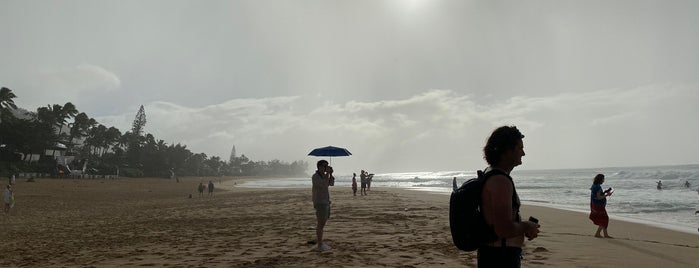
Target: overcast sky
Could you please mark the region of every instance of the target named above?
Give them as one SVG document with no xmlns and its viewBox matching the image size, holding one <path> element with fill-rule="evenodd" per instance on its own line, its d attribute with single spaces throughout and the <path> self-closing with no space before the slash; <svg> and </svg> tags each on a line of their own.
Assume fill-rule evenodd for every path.
<svg viewBox="0 0 699 268">
<path fill-rule="evenodd" d="M 337 171 L 344 174 L 366 169 L 375 172 L 474 170 L 485 166 L 481 149 L 490 132 L 499 125 L 516 125 L 526 136 L 523 169 L 542 169 L 679 164 L 699 163 L 699 1 L 450 1 L 428 0 L 382 1 L 378 0 L 316 1 L 139 1 L 4 1 L 0 1 L 0 85 L 14 90 L 17 106 L 34 111 L 40 106 L 70 102 L 104 125 L 128 131 L 140 105 L 145 107 L 147 119 L 146 131 L 169 144 L 182 143 L 193 151 L 228 159 L 232 146 L 253 160 L 309 161 L 312 167 L 318 158 L 306 156 L 311 149 L 330 145 L 346 147 L 354 156 L 332 159 Z"/>
</svg>

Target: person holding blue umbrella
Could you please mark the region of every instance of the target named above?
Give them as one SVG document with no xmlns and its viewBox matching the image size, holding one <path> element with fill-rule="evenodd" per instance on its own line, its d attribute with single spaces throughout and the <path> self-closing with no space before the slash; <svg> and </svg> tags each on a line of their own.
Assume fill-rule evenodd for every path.
<svg viewBox="0 0 699 268">
<path fill-rule="evenodd" d="M 323 242 L 323 234 L 324 228 L 330 216 L 330 205 L 331 203 L 329 195 L 329 186 L 334 186 L 333 170 L 326 160 L 319 160 L 317 163 L 317 169 L 312 178 L 312 195 L 313 205 L 316 211 L 317 224 L 316 228 L 317 242 L 316 240 L 317 247 L 317 251 L 323 252 L 331 249 L 331 247 Z"/>
</svg>

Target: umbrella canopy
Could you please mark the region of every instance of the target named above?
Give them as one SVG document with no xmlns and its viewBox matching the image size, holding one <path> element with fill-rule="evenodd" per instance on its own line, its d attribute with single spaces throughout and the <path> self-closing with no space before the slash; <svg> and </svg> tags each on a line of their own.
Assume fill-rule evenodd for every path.
<svg viewBox="0 0 699 268">
<path fill-rule="evenodd" d="M 347 149 L 338 147 L 330 146 L 326 146 L 328 147 L 317 148 L 311 151 L 308 155 L 311 156 L 326 156 L 330 157 L 330 161 L 332 161 L 332 157 L 335 156 L 348 156 L 352 155 Z"/>
<path fill-rule="evenodd" d="M 317 148 L 311 151 L 308 155 L 313 156 L 348 156 L 352 155 L 347 149 L 338 147 L 330 146 L 326 146 L 328 147 Z"/>
</svg>

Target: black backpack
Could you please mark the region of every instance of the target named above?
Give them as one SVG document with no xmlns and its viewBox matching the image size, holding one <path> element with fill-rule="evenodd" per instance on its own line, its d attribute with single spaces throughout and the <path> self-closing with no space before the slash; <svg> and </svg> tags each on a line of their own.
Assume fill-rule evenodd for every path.
<svg viewBox="0 0 699 268">
<path fill-rule="evenodd" d="M 492 227 L 487 224 L 481 210 L 481 195 L 484 184 L 489 177 L 495 175 L 508 175 L 499 170 L 495 169 L 484 173 L 479 170 L 477 171 L 478 177 L 467 181 L 451 194 L 449 213 L 450 227 L 453 241 L 455 246 L 461 250 L 466 251 L 471 251 L 476 250 L 484 244 L 496 241 L 498 237 L 495 233 Z"/>
</svg>

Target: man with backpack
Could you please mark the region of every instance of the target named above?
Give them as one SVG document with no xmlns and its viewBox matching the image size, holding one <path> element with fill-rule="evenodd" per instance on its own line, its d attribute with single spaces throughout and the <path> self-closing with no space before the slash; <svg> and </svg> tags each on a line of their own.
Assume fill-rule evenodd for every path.
<svg viewBox="0 0 699 268">
<path fill-rule="evenodd" d="M 498 238 L 496 241 L 488 243 L 478 248 L 477 258 L 479 267 L 521 267 L 521 255 L 525 237 L 531 240 L 537 237 L 539 232 L 539 224 L 531 221 L 522 221 L 519 213 L 520 203 L 513 181 L 509 174 L 517 166 L 522 164 L 522 158 L 525 154 L 522 140 L 525 136 L 514 126 L 502 126 L 493 131 L 484 148 L 484 157 L 490 166 L 485 170 L 485 180 L 481 195 L 481 205 L 485 222 L 492 227 Z"/>
</svg>

